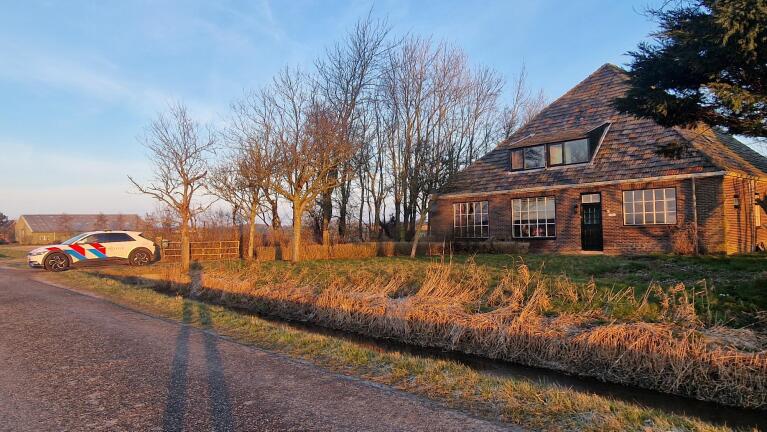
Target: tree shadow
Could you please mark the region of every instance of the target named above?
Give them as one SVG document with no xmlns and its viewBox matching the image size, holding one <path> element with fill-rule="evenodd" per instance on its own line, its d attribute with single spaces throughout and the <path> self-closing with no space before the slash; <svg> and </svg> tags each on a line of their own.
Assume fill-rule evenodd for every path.
<svg viewBox="0 0 767 432">
<path fill-rule="evenodd" d="M 220 432 L 234 430 L 234 424 L 231 403 L 220 353 L 217 344 L 217 336 L 210 331 L 213 326 L 213 320 L 207 305 L 203 304 L 197 304 L 198 321 L 203 329 L 202 336 L 205 355 L 208 388 L 209 406 L 209 413 L 213 431 Z M 184 300 L 182 308 L 182 325 L 177 336 L 169 380 L 167 384 L 167 399 L 163 415 L 162 430 L 167 432 L 184 431 L 184 418 L 188 408 L 187 403 L 188 370 L 189 364 L 189 346 L 191 329 L 189 324 L 193 322 L 193 302 Z"/>
</svg>

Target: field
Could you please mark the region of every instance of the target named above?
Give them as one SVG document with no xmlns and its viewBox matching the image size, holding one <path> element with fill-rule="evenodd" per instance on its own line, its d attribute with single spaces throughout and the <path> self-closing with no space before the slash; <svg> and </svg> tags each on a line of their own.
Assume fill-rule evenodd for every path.
<svg viewBox="0 0 767 432">
<path fill-rule="evenodd" d="M 238 262 L 205 263 L 187 276 L 172 266 L 158 265 L 139 270 L 129 267 L 90 269 L 46 276 L 103 294 L 117 302 L 175 318 L 185 301 L 168 293 L 218 304 L 212 310 L 215 330 L 251 343 L 303 357 L 324 366 L 402 388 L 466 410 L 543 430 L 716 430 L 706 423 L 601 397 L 527 381 L 486 376 L 453 362 L 421 358 L 410 354 L 387 354 L 331 336 L 319 336 L 237 312 L 244 309 L 371 335 L 395 338 L 414 344 L 459 350 L 707 399 L 733 405 L 763 407 L 767 380 L 764 331 L 766 260 L 759 256 L 685 258 L 681 257 L 529 256 L 478 255 L 438 259 L 381 258 L 364 260 L 310 261 L 296 265 L 280 262 L 250 263 Z"/>
<path fill-rule="evenodd" d="M 661 255 L 629 257 L 580 255 L 530 255 L 520 256 L 481 254 L 471 256 L 463 255 L 446 258 L 434 258 L 420 257 L 414 260 L 406 257 L 396 257 L 358 260 L 306 261 L 297 266 L 284 262 L 248 263 L 236 262 L 204 264 L 212 271 L 245 272 L 254 284 L 271 284 L 287 279 L 314 285 L 321 290 L 332 284 L 352 285 L 365 283 L 375 278 L 387 283 L 394 277 L 404 279 L 404 284 L 421 285 L 430 265 L 438 261 L 455 264 L 451 277 L 454 281 L 460 280 L 469 261 L 486 272 L 488 293 L 492 291 L 506 271 L 525 264 L 529 270 L 551 278 L 565 276 L 575 284 L 585 284 L 593 280 L 597 289 L 604 293 L 634 288 L 635 297 L 639 297 L 654 283 L 666 287 L 682 283 L 689 292 L 695 291 L 697 312 L 710 322 L 735 327 L 767 325 L 767 257 L 760 255 L 730 257 L 720 256 L 686 257 Z M 560 311 L 577 308 L 580 304 L 570 302 L 554 305 Z M 620 310 L 614 310 L 612 314 L 621 319 Z"/>
</svg>

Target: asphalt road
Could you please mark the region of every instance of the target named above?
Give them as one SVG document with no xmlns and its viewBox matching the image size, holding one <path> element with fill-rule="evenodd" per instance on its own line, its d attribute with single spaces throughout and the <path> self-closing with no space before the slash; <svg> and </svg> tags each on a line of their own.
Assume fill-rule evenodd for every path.
<svg viewBox="0 0 767 432">
<path fill-rule="evenodd" d="M 34 271 L 0 269 L 0 431 L 78 430 L 111 431 L 249 430 L 266 431 L 289 430 L 442 431 L 501 430 L 501 425 L 474 418 L 391 388 L 342 376 L 284 356 L 235 343 L 210 332 L 138 313 L 103 300 L 33 280 Z M 189 313 L 206 313 L 202 309 Z"/>
</svg>

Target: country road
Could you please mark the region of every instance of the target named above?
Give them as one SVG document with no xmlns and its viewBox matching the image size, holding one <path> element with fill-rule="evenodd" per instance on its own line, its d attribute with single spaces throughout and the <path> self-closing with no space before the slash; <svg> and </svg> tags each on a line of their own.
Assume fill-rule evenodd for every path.
<svg viewBox="0 0 767 432">
<path fill-rule="evenodd" d="M 258 431 L 297 430 L 434 431 L 504 430 L 503 425 L 478 419 L 395 389 L 339 375 L 287 357 L 235 343 L 210 332 L 135 312 L 103 300 L 33 280 L 34 271 L 0 269 L 0 431 L 67 430 L 144 431 L 251 430 Z M 206 314 L 205 309 L 194 308 L 189 314 Z"/>
</svg>

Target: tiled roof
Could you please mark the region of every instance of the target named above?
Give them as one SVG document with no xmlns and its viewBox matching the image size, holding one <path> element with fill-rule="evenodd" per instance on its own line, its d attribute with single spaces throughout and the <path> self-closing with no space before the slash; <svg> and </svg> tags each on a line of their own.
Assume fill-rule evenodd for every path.
<svg viewBox="0 0 767 432">
<path fill-rule="evenodd" d="M 478 193 L 558 185 L 572 185 L 605 181 L 635 179 L 684 174 L 728 171 L 767 177 L 767 159 L 733 138 L 708 129 L 690 130 L 663 127 L 652 121 L 619 113 L 613 106 L 614 99 L 625 94 L 627 87 L 625 71 L 614 65 L 606 64 L 548 106 L 530 122 L 487 154 L 456 175 L 441 193 Z M 611 124 L 592 163 L 528 171 L 510 172 L 510 148 L 577 138 L 607 121 Z M 670 144 L 690 143 L 675 155 L 663 154 Z"/>
<path fill-rule="evenodd" d="M 142 220 L 137 214 L 111 214 L 107 215 L 89 214 L 59 214 L 57 215 L 21 215 L 27 223 L 33 232 L 80 232 L 110 229 L 137 229 Z"/>
<path fill-rule="evenodd" d="M 532 133 L 528 135 L 520 136 L 517 134 L 514 135 L 518 137 L 515 141 L 508 140 L 500 144 L 502 146 L 506 148 L 511 148 L 526 147 L 541 144 L 563 141 L 573 140 L 586 137 L 589 131 L 600 125 L 594 125 L 594 127 L 584 128 L 580 128 L 564 131 L 555 131 L 548 133 Z"/>
</svg>

